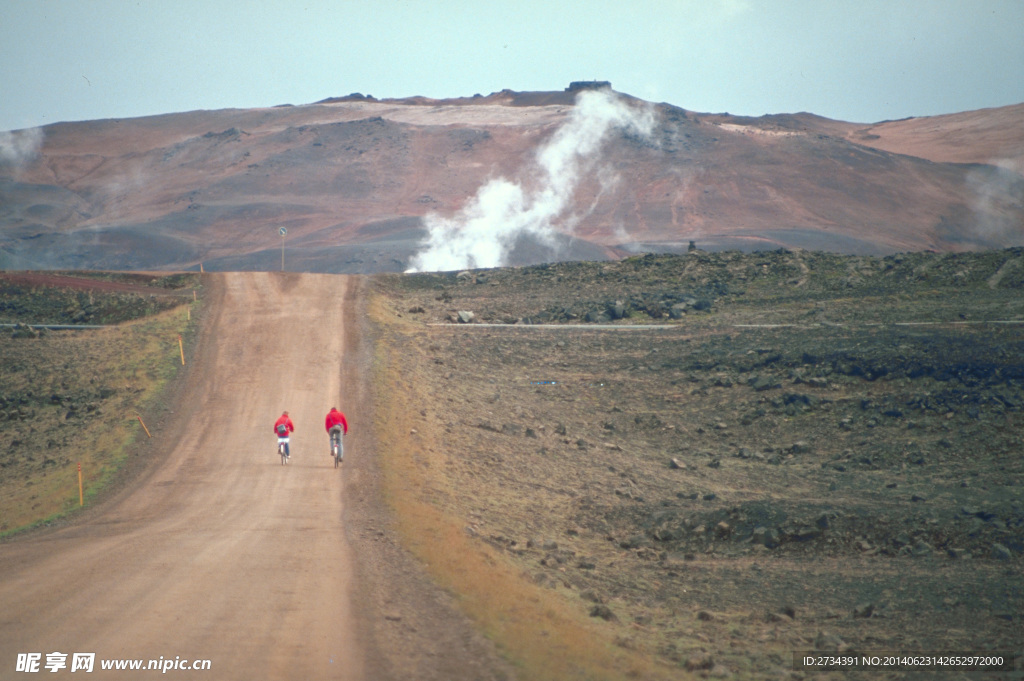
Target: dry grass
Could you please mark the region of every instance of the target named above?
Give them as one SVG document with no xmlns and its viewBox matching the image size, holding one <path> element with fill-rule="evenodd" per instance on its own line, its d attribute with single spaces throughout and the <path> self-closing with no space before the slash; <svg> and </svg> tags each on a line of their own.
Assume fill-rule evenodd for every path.
<svg viewBox="0 0 1024 681">
<path fill-rule="evenodd" d="M 0 537 L 56 520 L 79 508 L 78 464 L 82 467 L 84 500 L 86 505 L 104 491 L 122 468 L 133 447 L 145 434 L 136 416 L 147 418 L 147 412 L 158 403 L 163 388 L 182 366 L 176 337 L 189 331 L 187 304 L 167 311 L 105 329 L 82 332 L 52 333 L 39 338 L 0 340 L 6 347 L 2 384 L 5 394 L 31 395 L 27 420 L 7 419 L 0 430 L 0 447 L 4 449 L 0 474 Z"/>
</svg>

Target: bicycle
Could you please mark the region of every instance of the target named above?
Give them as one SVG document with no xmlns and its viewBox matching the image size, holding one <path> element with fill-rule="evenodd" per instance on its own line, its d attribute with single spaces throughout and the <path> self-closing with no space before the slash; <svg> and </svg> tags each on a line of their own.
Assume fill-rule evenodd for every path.
<svg viewBox="0 0 1024 681">
<path fill-rule="evenodd" d="M 279 437 L 278 444 L 278 452 L 281 458 L 282 465 L 287 465 L 289 458 L 287 451 L 287 440 Z"/>
<path fill-rule="evenodd" d="M 331 453 L 334 460 L 334 467 L 337 469 L 340 465 L 343 458 L 343 452 L 342 437 L 340 433 L 332 431 L 331 434 Z"/>
</svg>

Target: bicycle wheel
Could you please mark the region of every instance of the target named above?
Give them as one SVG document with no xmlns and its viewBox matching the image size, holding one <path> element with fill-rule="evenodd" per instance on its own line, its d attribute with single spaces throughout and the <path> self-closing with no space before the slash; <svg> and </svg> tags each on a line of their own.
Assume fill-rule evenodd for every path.
<svg viewBox="0 0 1024 681">
<path fill-rule="evenodd" d="M 333 446 L 334 468 L 338 468 L 340 464 L 339 447 L 336 442 Z"/>
<path fill-rule="evenodd" d="M 287 461 L 287 457 L 285 452 L 285 448 L 283 444 L 279 444 L 279 453 L 281 457 L 281 461 L 282 465 L 286 465 Z"/>
</svg>

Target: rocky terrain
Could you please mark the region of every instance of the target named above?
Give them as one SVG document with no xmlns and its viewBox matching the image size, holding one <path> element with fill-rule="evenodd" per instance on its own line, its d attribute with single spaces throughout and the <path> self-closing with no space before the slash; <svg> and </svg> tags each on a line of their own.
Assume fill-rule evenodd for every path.
<svg viewBox="0 0 1024 681">
<path fill-rule="evenodd" d="M 141 317 L 178 306 L 191 292 L 197 281 L 194 275 L 158 275 L 107 273 L 78 273 L 71 275 L 20 272 L 0 274 L 0 323 L 14 323 L 27 327 L 35 325 L 41 329 L 48 325 L 94 325 L 113 324 Z"/>
<path fill-rule="evenodd" d="M 126 442 L 144 438 L 137 416 L 151 417 L 158 390 L 175 374 L 179 349 L 174 336 L 189 329 L 185 305 L 191 302 L 199 280 L 197 275 L 47 274 L 0 274 L 0 493 L 0 536 L 62 513 L 79 504 L 75 464 L 85 462 L 87 477 L 86 491 L 91 499 L 124 468 Z"/>
<path fill-rule="evenodd" d="M 696 112 L 616 94 L 639 115 L 650 116 L 653 124 L 642 132 L 619 126 L 588 154 L 575 177 L 546 180 L 536 168 L 540 151 L 572 123 L 577 94 L 595 84 L 582 83 L 560 92 L 501 92 L 449 100 L 414 98 L 384 101 L 357 94 L 300 106 L 177 113 L 133 119 L 61 123 L 12 134 L 22 151 L 0 165 L 0 267 L 7 269 L 116 269 L 279 270 L 358 273 L 405 270 L 427 234 L 427 219 L 456 219 L 488 182 L 501 177 L 522 191 L 565 190 L 566 207 L 546 219 L 542 233 L 524 234 L 504 264 L 616 259 L 638 252 L 680 252 L 695 238 L 707 249 L 769 250 L 780 247 L 875 255 L 928 249 L 944 252 L 1020 246 L 1023 238 L 1024 105 L 945 116 L 864 125 L 833 121 L 806 113 L 746 117 Z"/>
<path fill-rule="evenodd" d="M 407 495 L 433 510 L 422 518 L 433 528 L 455 527 L 459 538 L 425 532 L 408 540 L 401 517 L 360 519 L 361 541 L 440 551 L 448 562 L 428 568 L 459 605 L 470 602 L 460 588 L 515 594 L 514 608 L 477 620 L 489 642 L 526 678 L 642 678 L 805 679 L 858 678 L 864 674 L 795 669 L 794 656 L 803 653 L 949 652 L 1022 654 L 1024 523 L 1021 417 L 1024 409 L 1024 250 L 849 256 L 798 250 L 708 252 L 699 241 L 688 253 L 635 256 L 615 262 L 580 262 L 416 275 L 379 274 L 371 280 L 375 324 L 367 339 L 380 364 L 396 367 L 397 382 L 377 382 L 369 405 L 388 418 L 373 443 L 385 480 L 381 502 L 400 510 Z M 141 437 L 134 414 L 175 371 L 178 347 L 165 341 L 188 328 L 174 306 L 191 301 L 195 275 L 5 274 L 0 321 L 24 324 L 0 335 L 0 439 L 1 531 L 74 507 L 74 462 L 81 453 L 106 452 L 115 458 L 87 462 L 88 470 L 116 470 L 125 451 L 109 437 Z M 412 605 L 387 596 L 384 618 L 407 638 L 425 631 Z M 871 678 L 1020 679 L 1014 672 L 872 672 Z M 42 331 L 26 322 L 106 324 L 127 319 L 117 327 L 87 332 Z M 365 503 L 366 488 L 352 486 L 355 507 Z M 574 614 L 585 624 L 568 626 L 557 613 Z M 532 638 L 510 638 L 517 620 Z"/>
<path fill-rule="evenodd" d="M 709 678 L 838 678 L 844 675 L 793 670 L 795 651 L 1022 651 L 1024 520 L 1021 420 L 1024 407 L 1024 266 L 1024 251 L 1018 249 L 970 254 L 900 254 L 884 257 L 847 257 L 800 251 L 639 256 L 616 263 L 580 263 L 379 278 L 391 317 L 385 336 L 421 411 L 409 418 L 406 455 L 418 468 L 415 486 L 436 507 L 460 519 L 472 541 L 492 548 L 542 593 L 589 615 L 613 647 Z M 927 673 L 926 678 L 1020 678 L 1021 672 L 987 673 Z M 924 678 L 902 670 L 871 678 Z"/>
</svg>

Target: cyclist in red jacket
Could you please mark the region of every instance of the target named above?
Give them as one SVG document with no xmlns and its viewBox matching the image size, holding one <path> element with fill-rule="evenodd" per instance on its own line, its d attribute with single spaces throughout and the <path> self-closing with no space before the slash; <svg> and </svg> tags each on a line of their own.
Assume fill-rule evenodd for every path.
<svg viewBox="0 0 1024 681">
<path fill-rule="evenodd" d="M 333 406 L 325 418 L 325 428 L 329 435 L 332 443 L 337 442 L 339 447 L 339 461 L 343 456 L 342 436 L 347 434 L 348 426 L 345 415 Z M 330 456 L 334 454 L 329 451 Z"/>
<path fill-rule="evenodd" d="M 289 438 L 291 433 L 294 432 L 294 425 L 287 411 L 284 411 L 282 415 L 277 420 L 274 425 L 274 432 L 278 437 L 279 444 L 283 443 L 285 446 L 285 454 L 286 458 L 290 458 Z"/>
</svg>

